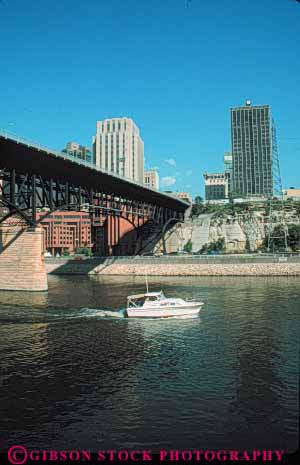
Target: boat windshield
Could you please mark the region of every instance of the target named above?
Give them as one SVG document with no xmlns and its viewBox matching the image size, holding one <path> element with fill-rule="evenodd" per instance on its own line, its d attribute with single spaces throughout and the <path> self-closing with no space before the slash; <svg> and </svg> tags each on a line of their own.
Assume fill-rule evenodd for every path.
<svg viewBox="0 0 300 465">
<path fill-rule="evenodd" d="M 165 298 L 162 292 L 158 292 L 160 293 L 150 293 L 142 295 L 129 296 L 128 299 L 128 307 L 141 307 L 147 302 L 152 302 L 160 300 Z"/>
<path fill-rule="evenodd" d="M 145 298 L 140 298 L 136 299 L 128 299 L 128 306 L 131 307 L 141 307 L 143 306 L 145 302 Z"/>
<path fill-rule="evenodd" d="M 149 301 L 147 302 L 151 302 L 155 301 L 160 300 L 161 296 L 160 295 L 156 295 L 154 296 L 147 296 L 145 300 L 146 302 Z"/>
</svg>

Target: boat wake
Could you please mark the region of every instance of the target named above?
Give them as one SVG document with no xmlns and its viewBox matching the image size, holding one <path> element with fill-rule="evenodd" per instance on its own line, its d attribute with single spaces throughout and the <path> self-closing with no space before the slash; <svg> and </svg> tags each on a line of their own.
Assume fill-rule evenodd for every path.
<svg viewBox="0 0 300 465">
<path fill-rule="evenodd" d="M 28 312 L 28 307 L 18 306 L 13 307 L 9 306 L 8 307 L 2 306 L 0 314 L 0 325 L 21 324 L 46 324 L 50 323 L 55 324 L 85 319 L 106 320 L 129 320 L 137 322 L 138 321 L 163 321 L 178 320 L 196 318 L 200 317 L 197 315 L 182 315 L 163 317 L 135 317 L 127 318 L 126 308 L 113 310 L 94 308 L 80 308 L 76 309 L 72 308 L 66 308 L 50 307 L 46 309 L 40 308 L 33 308 Z"/>
<path fill-rule="evenodd" d="M 125 318 L 126 316 L 126 311 L 125 309 L 117 310 L 107 310 L 88 308 L 82 308 L 80 311 L 80 316 L 83 317 L 89 317 L 110 318 Z"/>
<path fill-rule="evenodd" d="M 199 314 L 193 314 L 189 315 L 181 315 L 169 317 L 171 319 L 199 319 Z"/>
<path fill-rule="evenodd" d="M 82 308 L 79 315 L 76 317 L 95 318 L 111 318 L 116 319 L 114 318 L 120 319 L 125 318 L 127 319 L 126 309 L 114 310 L 107 310 L 87 308 Z M 199 314 L 192 314 L 190 315 L 177 315 L 165 317 L 135 317 L 137 318 L 131 317 L 130 320 L 165 320 L 190 319 L 199 318 Z"/>
</svg>

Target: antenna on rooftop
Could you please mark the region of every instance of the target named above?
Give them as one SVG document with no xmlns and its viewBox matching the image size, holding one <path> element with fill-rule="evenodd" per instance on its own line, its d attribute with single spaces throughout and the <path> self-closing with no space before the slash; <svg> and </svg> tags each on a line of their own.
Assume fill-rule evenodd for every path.
<svg viewBox="0 0 300 465">
<path fill-rule="evenodd" d="M 273 188 L 274 196 L 279 198 L 282 202 L 283 200 L 283 195 L 282 182 L 280 168 L 278 149 L 277 140 L 277 135 L 275 123 L 274 119 L 272 119 L 272 151 L 273 173 Z"/>
<path fill-rule="evenodd" d="M 269 214 L 267 230 L 268 243 L 267 248 L 268 252 L 269 252 L 273 243 L 274 239 L 283 239 L 285 252 L 288 250 L 287 238 L 288 236 L 288 227 L 285 220 L 285 215 L 282 184 L 279 159 L 276 128 L 274 119 L 272 119 L 272 155 L 273 177 L 273 195 L 270 196 L 269 203 Z M 274 209 L 275 205 L 276 204 L 279 215 L 275 213 Z"/>
</svg>

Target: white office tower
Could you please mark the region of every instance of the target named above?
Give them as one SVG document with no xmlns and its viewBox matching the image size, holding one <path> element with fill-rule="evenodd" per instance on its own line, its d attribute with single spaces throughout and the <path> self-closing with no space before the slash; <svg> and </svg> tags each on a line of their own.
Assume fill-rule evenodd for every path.
<svg viewBox="0 0 300 465">
<path fill-rule="evenodd" d="M 140 183 L 144 183 L 144 144 L 138 128 L 131 118 L 113 118 L 101 121 L 97 121 L 97 128 L 93 146 L 94 154 L 94 159 L 96 166 L 100 168 L 136 181 Z"/>
</svg>

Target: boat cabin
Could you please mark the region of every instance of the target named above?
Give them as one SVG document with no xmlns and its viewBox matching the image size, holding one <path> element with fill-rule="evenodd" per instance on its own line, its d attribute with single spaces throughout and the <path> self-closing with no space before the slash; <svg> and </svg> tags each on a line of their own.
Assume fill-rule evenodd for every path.
<svg viewBox="0 0 300 465">
<path fill-rule="evenodd" d="M 141 294 L 133 295 L 127 297 L 127 308 L 131 308 L 142 307 L 146 304 L 147 306 L 147 303 L 156 302 L 165 299 L 165 297 L 162 291 L 158 292 L 150 292 L 145 294 Z"/>
</svg>

